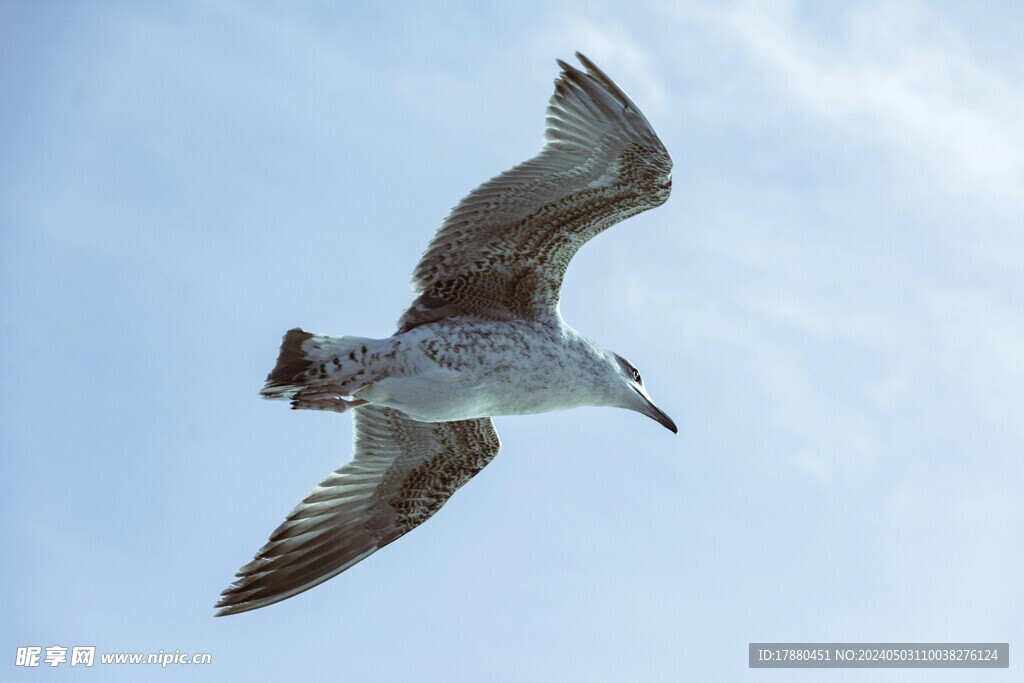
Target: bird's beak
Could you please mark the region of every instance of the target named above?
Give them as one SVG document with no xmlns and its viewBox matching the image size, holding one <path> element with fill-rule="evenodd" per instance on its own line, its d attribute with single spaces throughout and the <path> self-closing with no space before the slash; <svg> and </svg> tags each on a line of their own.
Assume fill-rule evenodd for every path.
<svg viewBox="0 0 1024 683">
<path fill-rule="evenodd" d="M 643 403 L 638 411 L 653 419 L 674 433 L 678 435 L 678 428 L 672 419 L 665 413 L 656 406 L 646 393 L 638 390 L 637 393 L 641 398 Z"/>
</svg>

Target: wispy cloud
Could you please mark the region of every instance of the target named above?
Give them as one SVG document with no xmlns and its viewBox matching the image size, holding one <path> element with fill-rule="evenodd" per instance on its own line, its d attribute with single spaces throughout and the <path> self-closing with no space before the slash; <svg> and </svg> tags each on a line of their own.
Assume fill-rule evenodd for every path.
<svg viewBox="0 0 1024 683">
<path fill-rule="evenodd" d="M 633 280 L 629 285 L 627 302 L 636 315 L 657 320 L 660 327 L 673 323 L 688 355 L 707 347 L 748 375 L 751 397 L 737 400 L 738 405 L 759 405 L 770 426 L 759 458 L 773 452 L 791 467 L 839 496 L 855 490 L 863 505 L 861 527 L 851 532 L 877 560 L 869 580 L 898 596 L 898 614 L 887 628 L 916 633 L 933 633 L 937 624 L 974 633 L 1011 628 L 1015 618 L 1005 607 L 1005 592 L 1024 565 L 1024 557 L 1005 543 L 1024 531 L 1024 507 L 1012 494 L 1024 481 L 1019 455 L 1024 447 L 1024 327 L 1019 310 L 972 288 L 962 288 L 893 254 L 833 245 L 738 216 L 722 215 L 701 233 L 702 257 L 727 269 L 736 280 L 722 292 L 664 292 Z M 842 616 L 833 612 L 823 627 L 877 628 L 878 605 L 863 605 Z M 965 582 L 978 586 L 969 599 L 954 589 L 956 603 L 937 609 L 932 596 Z M 972 615 L 970 624 L 944 622 L 950 613 Z M 740 413 L 730 419 L 750 422 Z"/>
<path fill-rule="evenodd" d="M 792 461 L 826 483 L 888 457 L 915 457 L 923 449 L 970 454 L 984 442 L 989 457 L 1011 464 L 1011 454 L 1024 446 L 1024 432 L 1014 415 L 1024 414 L 1024 326 L 1015 292 L 1024 288 L 1019 269 L 1002 268 L 1020 240 L 1019 221 L 1002 221 L 1006 214 L 1017 215 L 1024 200 L 1024 87 L 1007 77 L 945 18 L 918 4 L 871 4 L 841 15 L 837 33 L 825 38 L 811 30 L 793 3 L 736 2 L 725 7 L 691 4 L 671 9 L 747 58 L 738 66 L 758 75 L 755 86 L 843 136 L 843 144 L 874 143 L 879 158 L 896 157 L 910 168 L 934 170 L 916 180 L 928 201 L 903 208 L 907 225 L 923 226 L 909 247 L 883 241 L 849 244 L 804 224 L 802 215 L 785 213 L 759 217 L 721 213 L 700 233 L 705 255 L 739 277 L 730 288 L 702 301 L 683 293 L 661 294 L 633 287 L 631 301 L 638 311 L 673 311 L 688 344 L 722 344 L 739 348 L 777 426 L 804 444 Z M 976 221 L 958 221 L 945 233 L 932 227 L 935 214 L 950 204 L 945 192 L 951 184 L 970 187 Z M 1000 234 L 989 253 L 978 257 L 978 236 L 990 230 Z M 778 192 L 791 194 L 790 206 L 800 206 L 803 188 L 779 186 Z"/>
<path fill-rule="evenodd" d="M 766 401 L 767 410 L 778 428 L 799 437 L 802 445 L 792 461 L 825 483 L 837 476 L 858 478 L 875 471 L 877 459 L 932 449 L 971 451 L 967 434 L 996 436 L 993 457 L 1010 458 L 1011 444 L 1024 445 L 1024 433 L 1012 415 L 1024 411 L 1024 324 L 1011 308 L 981 292 L 945 282 L 893 252 L 828 244 L 738 216 L 722 215 L 699 239 L 707 259 L 726 263 L 737 279 L 729 289 L 707 300 L 689 294 L 650 291 L 636 282 L 630 284 L 629 303 L 637 313 L 676 319 L 683 342 L 691 346 L 712 345 L 736 348 Z"/>
<path fill-rule="evenodd" d="M 767 86 L 789 98 L 814 117 L 864 139 L 880 139 L 900 152 L 922 156 L 939 180 L 948 181 L 953 192 L 960 183 L 981 197 L 998 202 L 1024 203 L 1024 85 L 979 59 L 969 43 L 954 26 L 919 3 L 875 3 L 859 6 L 846 15 L 839 40 L 822 38 L 797 21 L 793 4 L 741 2 L 722 7 L 687 5 L 675 10 L 688 20 L 697 22 L 721 39 L 742 49 L 766 78 Z"/>
<path fill-rule="evenodd" d="M 796 471 L 832 490 L 862 492 L 861 532 L 873 560 L 869 579 L 878 590 L 898 596 L 891 623 L 906 632 L 990 632 L 1017 628 L 1003 596 L 1024 564 L 1022 553 L 1004 544 L 1024 531 L 1024 507 L 1013 494 L 1023 484 L 1024 324 L 1017 292 L 1024 291 L 1024 277 L 1019 269 L 1021 208 L 1024 203 L 1024 88 L 1004 66 L 925 4 L 866 4 L 839 16 L 826 35 L 811 26 L 798 4 L 738 2 L 727 6 L 692 4 L 670 10 L 714 39 L 712 44 L 741 58 L 731 64 L 743 86 L 765 95 L 774 111 L 754 116 L 789 116 L 795 128 L 823 130 L 837 148 L 866 150 L 865 162 L 828 178 L 832 197 L 823 219 L 854 215 L 884 220 L 885 229 L 869 224 L 854 239 L 815 223 L 823 214 L 806 211 L 808 187 L 803 183 L 774 182 L 771 201 L 716 213 L 694 226 L 699 259 L 729 277 L 694 291 L 662 291 L 636 280 L 630 284 L 628 303 L 636 315 L 675 322 L 679 341 L 691 351 L 710 349 L 743 372 L 769 423 L 771 446 Z M 878 605 L 866 605 L 847 612 L 848 624 L 877 629 Z M 866 179 L 891 173 L 901 180 L 892 197 L 862 197 L 856 191 L 893 184 Z M 957 602 L 937 609 L 931 596 L 966 582 L 979 587 L 969 598 L 953 589 Z M 970 615 L 971 624 L 949 622 L 949 614 Z M 913 192 L 914 202 L 894 195 Z"/>
</svg>

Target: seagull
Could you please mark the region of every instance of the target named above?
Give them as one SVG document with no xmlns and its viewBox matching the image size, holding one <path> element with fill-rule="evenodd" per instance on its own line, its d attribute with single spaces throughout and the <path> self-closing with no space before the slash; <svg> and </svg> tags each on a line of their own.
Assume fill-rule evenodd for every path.
<svg viewBox="0 0 1024 683">
<path fill-rule="evenodd" d="M 558 59 L 561 70 L 546 112 L 545 143 L 538 155 L 481 185 L 461 201 L 446 218 L 413 272 L 412 285 L 417 297 L 398 322 L 397 334 L 385 339 L 318 335 L 296 328 L 285 333 L 276 364 L 260 394 L 267 398 L 289 400 L 295 409 L 353 412 L 354 457 L 315 487 L 275 531 L 216 604 L 219 616 L 249 611 L 287 599 L 332 578 L 428 520 L 499 452 L 500 442 L 490 417 L 548 412 L 582 406 L 617 406 L 646 415 L 677 434 L 677 426 L 651 399 L 635 365 L 585 337 L 564 322 L 559 311 L 560 286 L 571 258 L 587 241 L 618 222 L 664 203 L 671 193 L 671 157 L 640 110 L 618 86 L 588 58 L 577 52 L 583 71 Z"/>
</svg>

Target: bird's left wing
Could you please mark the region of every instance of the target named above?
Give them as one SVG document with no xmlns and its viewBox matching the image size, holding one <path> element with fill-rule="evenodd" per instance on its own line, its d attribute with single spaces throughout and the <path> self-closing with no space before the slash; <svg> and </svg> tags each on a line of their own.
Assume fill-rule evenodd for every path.
<svg viewBox="0 0 1024 683">
<path fill-rule="evenodd" d="M 251 562 L 240 569 L 234 584 L 222 593 L 217 616 L 239 613 L 281 601 L 324 582 L 426 521 L 464 484 L 492 460 L 501 445 L 490 418 L 438 423 L 416 422 L 400 412 L 388 408 L 364 406 L 354 410 L 354 458 L 321 482 L 289 515 Z"/>
<path fill-rule="evenodd" d="M 582 245 L 597 234 L 624 219 L 663 203 L 670 195 L 672 162 L 665 148 L 638 107 L 601 69 L 577 52 L 585 72 L 560 61 L 562 69 L 547 109 L 544 146 L 538 155 L 483 184 L 462 200 L 449 214 L 414 271 L 412 284 L 419 297 L 398 323 L 402 330 L 449 316 L 462 314 L 491 319 L 533 319 L 556 311 L 562 279 L 570 259 Z"/>
</svg>

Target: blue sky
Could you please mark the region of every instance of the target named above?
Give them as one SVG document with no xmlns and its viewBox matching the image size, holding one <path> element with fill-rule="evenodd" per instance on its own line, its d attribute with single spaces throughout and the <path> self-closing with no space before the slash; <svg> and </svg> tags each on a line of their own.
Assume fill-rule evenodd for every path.
<svg viewBox="0 0 1024 683">
<path fill-rule="evenodd" d="M 1024 309 L 1024 61 L 1018 39 L 1024 12 L 1017 3 L 481 3 L 0 2 L 0 368 L 7 389 L 0 418 L 5 611 L 0 627 L 5 679 L 48 677 L 11 666 L 18 645 L 93 645 L 105 652 L 210 651 L 213 665 L 164 671 L 97 666 L 74 677 L 108 680 L 336 677 L 352 681 L 616 680 L 793 680 L 790 673 L 746 669 L 749 641 L 1023 641 Z M 295 326 L 335 335 L 386 336 L 408 301 L 411 268 L 448 209 L 476 184 L 535 153 L 556 65 L 578 48 L 602 66 L 644 110 L 675 159 L 674 195 L 665 206 L 619 225 L 584 248 L 569 270 L 561 306 L 568 323 L 639 365 L 654 399 L 680 424 L 679 437 L 635 414 L 603 408 L 497 420 L 503 452 L 429 523 L 330 582 L 279 605 L 233 618 L 212 619 L 212 602 L 294 504 L 351 453 L 348 416 L 295 412 L 256 396 L 285 329 Z M 872 672 L 872 680 L 972 680 L 970 672 Z M 864 680 L 858 671 L 832 671 L 816 680 Z"/>
</svg>

